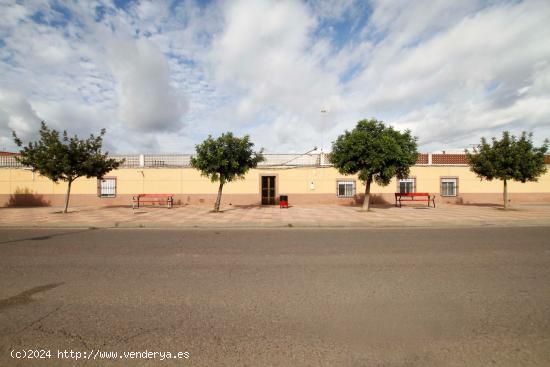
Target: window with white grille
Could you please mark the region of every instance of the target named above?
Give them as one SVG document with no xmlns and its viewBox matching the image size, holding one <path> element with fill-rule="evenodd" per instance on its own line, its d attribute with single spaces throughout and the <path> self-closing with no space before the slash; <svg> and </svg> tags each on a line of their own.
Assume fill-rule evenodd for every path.
<svg viewBox="0 0 550 367">
<path fill-rule="evenodd" d="M 340 197 L 354 197 L 356 188 L 355 187 L 355 181 L 347 181 L 341 180 L 337 182 L 337 196 Z"/>
<path fill-rule="evenodd" d="M 412 193 L 416 192 L 416 179 L 414 178 L 405 178 L 407 179 L 402 179 L 398 180 L 398 187 L 399 193 Z"/>
<path fill-rule="evenodd" d="M 116 178 L 111 178 L 105 177 L 107 178 L 99 179 L 98 182 L 98 195 L 101 197 L 105 198 L 116 197 Z"/>
<path fill-rule="evenodd" d="M 458 178 L 441 178 L 441 196 L 457 196 L 458 186 Z"/>
</svg>

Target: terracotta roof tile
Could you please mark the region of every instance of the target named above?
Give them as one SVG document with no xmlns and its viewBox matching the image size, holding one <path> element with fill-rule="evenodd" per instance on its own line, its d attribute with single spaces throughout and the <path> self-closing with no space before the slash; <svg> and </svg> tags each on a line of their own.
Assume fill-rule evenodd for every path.
<svg viewBox="0 0 550 367">
<path fill-rule="evenodd" d="M 418 156 L 416 163 L 417 164 L 427 164 L 429 163 L 428 154 L 424 153 L 419 153 Z"/>
<path fill-rule="evenodd" d="M 451 164 L 449 165 L 458 164 L 462 165 L 468 163 L 467 160 L 466 154 L 432 154 L 432 164 Z"/>
</svg>

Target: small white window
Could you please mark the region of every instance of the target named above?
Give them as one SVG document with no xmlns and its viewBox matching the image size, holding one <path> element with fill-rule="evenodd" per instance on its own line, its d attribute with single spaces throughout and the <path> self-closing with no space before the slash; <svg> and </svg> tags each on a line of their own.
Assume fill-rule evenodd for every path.
<svg viewBox="0 0 550 367">
<path fill-rule="evenodd" d="M 107 198 L 112 197 L 116 197 L 116 178 L 105 178 L 98 180 L 99 182 L 99 196 L 102 197 Z"/>
<path fill-rule="evenodd" d="M 441 196 L 457 196 L 458 179 L 456 178 L 441 178 Z"/>
<path fill-rule="evenodd" d="M 355 195 L 355 181 L 338 181 L 337 184 L 337 196 L 340 197 L 354 197 Z"/>
<path fill-rule="evenodd" d="M 416 179 L 414 178 L 407 178 L 405 179 L 400 179 L 398 182 L 398 187 L 399 193 L 412 193 L 416 192 Z"/>
</svg>

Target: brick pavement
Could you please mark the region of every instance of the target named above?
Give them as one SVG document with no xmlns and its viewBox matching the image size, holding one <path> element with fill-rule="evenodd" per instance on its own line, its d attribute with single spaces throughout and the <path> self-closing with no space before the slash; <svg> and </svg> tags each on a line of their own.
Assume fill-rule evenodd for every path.
<svg viewBox="0 0 550 367">
<path fill-rule="evenodd" d="M 329 205 L 295 206 L 285 209 L 274 206 L 230 206 L 223 208 L 221 213 L 213 213 L 212 208 L 203 206 L 185 206 L 169 209 L 162 207 L 147 207 L 134 210 L 130 207 L 109 207 L 105 208 L 83 207 L 73 207 L 68 214 L 60 214 L 61 208 L 46 207 L 36 208 L 0 208 L 0 227 L 136 227 L 155 228 L 190 227 L 380 227 L 423 226 L 545 226 L 550 225 L 550 205 L 519 205 L 506 212 L 497 206 L 451 205 L 428 208 L 423 204 L 409 205 L 399 208 L 388 206 L 374 206 L 369 213 L 361 212 L 359 207 Z"/>
</svg>

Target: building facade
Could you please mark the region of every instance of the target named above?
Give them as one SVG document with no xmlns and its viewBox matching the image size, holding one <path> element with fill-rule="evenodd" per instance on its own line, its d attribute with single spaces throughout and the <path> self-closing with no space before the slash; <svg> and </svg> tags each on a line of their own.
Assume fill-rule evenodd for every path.
<svg viewBox="0 0 550 367">
<path fill-rule="evenodd" d="M 362 203 L 365 187 L 356 175 L 341 175 L 329 162 L 326 154 L 293 155 L 289 154 L 266 154 L 266 161 L 247 173 L 244 179 L 224 185 L 222 205 L 263 205 L 277 204 L 279 195 L 288 195 L 291 205 L 310 204 L 330 204 L 353 205 Z M 72 184 L 70 206 L 102 206 L 131 205 L 133 196 L 141 193 L 156 194 L 173 194 L 175 205 L 213 205 L 219 185 L 211 182 L 189 165 L 191 155 L 180 154 L 168 155 L 123 155 L 113 157 L 125 160 L 120 168 L 107 174 L 102 180 L 79 178 Z M 436 195 L 436 203 L 459 204 L 502 204 L 502 182 L 498 180 L 490 182 L 480 180 L 467 166 L 465 154 L 420 154 L 416 165 L 412 167 L 409 178 L 402 180 L 393 180 L 390 185 L 383 187 L 375 184 L 371 185 L 371 199 L 373 204 L 394 203 L 394 192 L 428 192 Z M 62 182 L 57 184 L 19 164 L 12 154 L 0 153 L 0 206 L 8 207 L 25 206 L 59 206 L 63 204 L 67 186 Z M 509 182 L 509 195 L 511 203 L 550 203 L 550 171 L 534 182 L 523 183 Z M 550 169 L 550 156 L 546 156 L 546 163 Z"/>
</svg>

